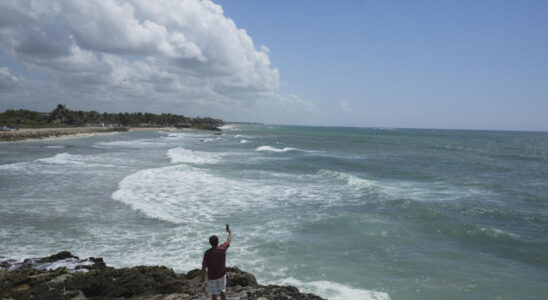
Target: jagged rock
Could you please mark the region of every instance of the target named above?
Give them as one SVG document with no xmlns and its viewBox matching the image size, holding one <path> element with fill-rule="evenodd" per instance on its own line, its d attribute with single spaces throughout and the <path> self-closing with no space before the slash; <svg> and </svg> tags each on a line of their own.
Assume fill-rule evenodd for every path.
<svg viewBox="0 0 548 300">
<path fill-rule="evenodd" d="M 62 251 L 58 253 L 50 256 L 49 257 L 41 258 L 37 260 L 40 263 L 48 263 L 55 262 L 59 260 L 62 260 L 70 258 L 79 259 L 79 257 L 75 256 L 74 256 L 68 251 Z"/>
<path fill-rule="evenodd" d="M 8 270 L 0 270 L 0 299 L 12 298 L 17 299 L 88 299 L 100 299 L 125 298 L 149 300 L 199 299 L 205 299 L 201 289 L 201 270 L 197 269 L 191 271 L 186 274 L 176 274 L 172 269 L 162 266 L 141 266 L 117 269 L 106 266 L 102 258 L 90 258 L 82 260 L 66 251 L 48 257 L 29 259 L 25 260 L 26 264 L 18 263 L 26 266 Z M 262 286 L 258 284 L 254 276 L 237 268 L 227 268 L 227 299 L 231 300 L 240 299 L 291 299 L 314 300 L 323 299 L 315 295 L 300 293 L 297 288 L 289 286 Z M 82 268 L 86 268 L 87 272 L 80 272 L 82 269 L 61 267 L 55 269 L 39 268 L 33 268 L 32 265 L 62 266 L 64 262 L 77 263 L 85 262 Z"/>
<path fill-rule="evenodd" d="M 54 278 L 47 283 L 53 284 L 57 284 L 65 282 L 68 278 L 72 277 L 72 275 L 70 274 L 63 274 Z"/>
<path fill-rule="evenodd" d="M 100 271 L 96 270 L 88 273 L 83 276 L 74 277 L 67 281 L 66 286 L 71 289 L 77 289 L 82 290 L 85 295 L 89 297 L 129 297 L 144 294 L 159 294 L 175 293 L 181 290 L 182 283 L 177 277 L 173 270 L 165 267 L 153 267 L 137 266 L 139 267 L 117 269 L 109 268 Z"/>
<path fill-rule="evenodd" d="M 258 284 L 256 279 L 254 275 L 243 271 L 239 269 L 234 267 L 235 268 L 227 268 L 227 287 L 240 286 L 244 287 L 249 286 L 257 286 Z"/>
</svg>

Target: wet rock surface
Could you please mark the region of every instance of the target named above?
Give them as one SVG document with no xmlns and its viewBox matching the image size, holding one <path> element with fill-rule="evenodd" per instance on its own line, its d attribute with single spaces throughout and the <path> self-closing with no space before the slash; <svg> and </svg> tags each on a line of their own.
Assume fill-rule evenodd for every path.
<svg viewBox="0 0 548 300">
<path fill-rule="evenodd" d="M 202 293 L 200 280 L 201 276 L 201 271 L 197 269 L 190 271 L 186 274 L 176 274 L 173 270 L 163 266 L 140 266 L 116 269 L 106 265 L 101 258 L 93 258 L 81 259 L 65 251 L 48 257 L 27 259 L 20 263 L 0 256 L 0 299 L 146 299 L 150 300 L 171 299 L 211 299 Z M 227 268 L 227 299 L 259 299 L 263 300 L 282 299 L 324 299 L 315 295 L 300 293 L 297 288 L 289 286 L 259 285 L 253 275 L 236 268 Z"/>
</svg>

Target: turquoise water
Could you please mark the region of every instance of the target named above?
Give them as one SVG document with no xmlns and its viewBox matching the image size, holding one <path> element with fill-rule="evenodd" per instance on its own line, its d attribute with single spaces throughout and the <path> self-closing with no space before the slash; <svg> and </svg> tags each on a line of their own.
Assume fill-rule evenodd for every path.
<svg viewBox="0 0 548 300">
<path fill-rule="evenodd" d="M 214 233 L 225 239 L 224 224 L 230 223 L 234 236 L 226 263 L 254 273 L 262 284 L 290 284 L 331 299 L 546 299 L 548 290 L 548 133 L 271 126 L 265 125 L 228 125 L 221 135 L 198 131 L 166 131 L 132 132 L 81 138 L 0 144 L 0 255 L 19 259 L 68 250 L 82 257 L 101 256 L 113 267 L 163 264 L 181 272 L 200 267 L 201 257 L 208 246 L 207 238 Z"/>
</svg>

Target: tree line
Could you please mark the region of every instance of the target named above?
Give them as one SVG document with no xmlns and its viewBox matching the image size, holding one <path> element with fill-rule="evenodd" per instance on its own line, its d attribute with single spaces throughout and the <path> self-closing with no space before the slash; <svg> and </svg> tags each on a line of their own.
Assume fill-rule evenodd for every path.
<svg viewBox="0 0 548 300">
<path fill-rule="evenodd" d="M 67 109 L 65 105 L 59 104 L 51 113 L 43 113 L 21 109 L 17 110 L 8 109 L 4 113 L 0 113 L 0 126 L 6 126 L 14 128 L 43 127 L 66 127 L 89 126 L 105 126 L 114 127 L 121 126 L 125 127 L 129 126 L 134 127 L 177 127 L 201 129 L 216 129 L 225 123 L 219 119 L 197 117 L 193 118 L 169 113 L 156 114 L 148 113 L 101 113 L 94 111 L 76 111 Z"/>
</svg>

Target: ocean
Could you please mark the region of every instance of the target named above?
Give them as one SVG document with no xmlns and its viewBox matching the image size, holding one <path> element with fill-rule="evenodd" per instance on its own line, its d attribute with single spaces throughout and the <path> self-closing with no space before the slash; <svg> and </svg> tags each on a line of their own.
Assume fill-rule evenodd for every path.
<svg viewBox="0 0 548 300">
<path fill-rule="evenodd" d="M 227 264 L 253 273 L 261 284 L 288 284 L 330 299 L 547 299 L 548 288 L 548 133 L 413 129 L 305 127 L 251 124 L 230 124 L 220 132 L 182 130 L 136 131 L 79 138 L 0 143 L 0 256 L 18 259 L 50 255 L 65 249 L 81 257 L 103 257 L 109 266 L 164 265 L 182 273 L 201 266 L 202 254 L 208 247 L 208 237 L 215 233 L 223 242 L 226 238 L 225 224 L 230 224 L 234 238 L 227 254 Z"/>
</svg>

